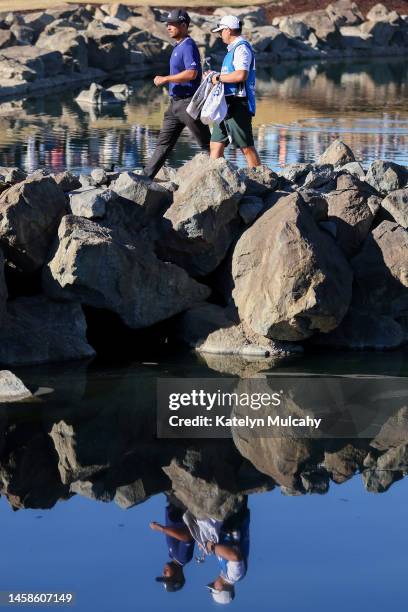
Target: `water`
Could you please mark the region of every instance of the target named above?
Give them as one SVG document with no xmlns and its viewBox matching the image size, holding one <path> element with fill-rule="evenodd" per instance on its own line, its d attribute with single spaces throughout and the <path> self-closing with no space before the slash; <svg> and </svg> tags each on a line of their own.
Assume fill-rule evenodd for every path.
<svg viewBox="0 0 408 612">
<path fill-rule="evenodd" d="M 254 124 L 256 143 L 263 162 L 275 169 L 292 162 L 315 160 L 335 137 L 339 137 L 352 147 L 357 158 L 365 163 L 381 158 L 408 165 L 408 110 L 406 104 L 408 93 L 408 65 L 403 59 L 341 63 L 278 64 L 267 70 L 258 70 L 258 109 Z M 88 172 L 95 166 L 109 166 L 114 163 L 123 168 L 141 167 L 154 148 L 167 98 L 147 80 L 132 83 L 134 92 L 128 103 L 122 106 L 106 108 L 102 111 L 78 106 L 74 99 L 77 91 L 0 104 L 0 165 L 17 165 L 30 172 L 42 166 L 57 171 L 65 169 Z M 193 156 L 198 150 L 184 132 L 168 161 L 176 167 Z M 227 156 L 241 166 L 244 160 L 236 150 L 230 150 Z"/>
<path fill-rule="evenodd" d="M 396 471 L 396 480 L 384 494 L 366 492 L 360 472 L 366 471 L 361 459 L 341 485 L 322 476 L 322 447 L 329 453 L 346 448 L 346 457 L 372 451 L 371 440 L 309 441 L 312 449 L 304 465 L 300 459 L 296 469 L 324 495 L 302 493 L 296 476 L 297 497 L 282 495 L 267 475 L 257 471 L 231 440 L 156 440 L 155 391 L 157 376 L 218 377 L 242 372 L 252 364 L 252 375 L 336 374 L 408 377 L 406 350 L 389 353 L 337 353 L 328 360 L 325 352 L 296 357 L 280 362 L 217 356 L 202 358 L 190 353 L 149 355 L 148 361 L 136 361 L 115 367 L 101 363 L 76 363 L 15 369 L 31 390 L 46 386 L 53 390 L 35 402 L 0 406 L 0 467 L 2 543 L 0 591 L 75 591 L 75 610 L 106 612 L 119 608 L 124 611 L 195 610 L 199 612 L 215 609 L 205 585 L 217 577 L 219 566 L 214 556 L 199 564 L 193 560 L 185 566 L 185 587 L 177 593 L 167 593 L 156 580 L 169 557 L 164 536 L 149 529 L 150 521 L 162 522 L 169 484 L 161 468 L 177 460 L 180 465 L 194 465 L 191 503 L 206 506 L 218 491 L 209 482 L 232 491 L 252 490 L 247 502 L 250 510 L 250 546 L 247 575 L 236 585 L 233 609 L 243 611 L 254 605 L 259 610 L 324 612 L 329 604 L 334 612 L 365 607 L 382 612 L 391 598 L 395 608 L 403 608 L 408 592 L 405 577 L 408 542 L 406 526 L 407 481 Z M 265 455 L 265 465 L 279 464 L 282 474 L 289 474 L 291 461 L 284 447 L 268 441 L 266 448 L 257 442 L 252 448 L 255 454 L 270 448 L 273 455 Z M 114 502 L 114 495 L 132 486 L 139 504 L 125 509 Z M 401 416 L 399 432 L 408 441 L 407 424 Z M 60 482 L 75 481 L 70 491 Z"/>
</svg>

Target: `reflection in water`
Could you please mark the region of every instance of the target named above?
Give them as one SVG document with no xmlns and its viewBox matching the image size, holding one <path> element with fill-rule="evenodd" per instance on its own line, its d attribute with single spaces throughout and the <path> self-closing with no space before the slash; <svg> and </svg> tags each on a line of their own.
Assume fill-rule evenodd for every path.
<svg viewBox="0 0 408 612">
<path fill-rule="evenodd" d="M 381 158 L 408 164 L 408 111 L 406 107 L 408 92 L 408 67 L 405 61 L 376 61 L 364 63 L 352 63 L 276 65 L 269 72 L 258 71 L 258 108 L 255 124 L 256 145 L 264 162 L 274 168 L 298 161 L 315 161 L 334 137 L 340 137 L 352 147 L 357 158 L 366 162 Z M 122 107 L 98 109 L 80 106 L 74 101 L 75 93 L 0 104 L 0 165 L 17 165 L 30 172 L 41 165 L 58 171 L 67 168 L 85 172 L 96 166 L 107 166 L 114 163 L 121 167 L 133 168 L 141 167 L 153 150 L 167 100 L 149 81 L 133 83 L 133 94 L 129 102 Z M 183 134 L 168 163 L 178 165 L 191 157 L 198 150 L 187 134 Z M 228 154 L 231 160 L 242 166 L 243 162 L 238 151 L 232 150 Z"/>
<path fill-rule="evenodd" d="M 384 548 L 395 521 L 388 519 L 387 530 L 381 529 L 380 512 L 397 513 L 401 490 L 392 485 L 408 473 L 408 409 L 405 392 L 384 397 L 384 410 L 369 408 L 359 418 L 367 422 L 371 413 L 371 434 L 366 437 L 298 439 L 294 436 L 257 439 L 245 432 L 234 432 L 234 439 L 156 439 L 156 376 L 214 377 L 214 372 L 190 355 L 185 361 L 163 360 L 158 368 L 134 365 L 113 370 L 80 363 L 24 369 L 18 373 L 33 390 L 46 384 L 55 392 L 36 397 L 35 410 L 30 402 L 0 406 L 0 493 L 14 510 L 28 509 L 9 517 L 3 499 L 0 505 L 8 562 L 18 550 L 18 565 L 1 568 L 5 588 L 48 588 L 78 590 L 78 611 L 123 609 L 136 610 L 130 590 L 136 578 L 143 587 L 137 593 L 138 610 L 155 611 L 169 606 L 173 609 L 211 610 L 212 601 L 233 601 L 237 610 L 247 610 L 256 601 L 257 609 L 270 612 L 270 583 L 273 576 L 274 595 L 283 604 L 289 596 L 293 604 L 275 608 L 287 611 L 301 608 L 303 588 L 320 594 L 320 576 L 327 577 L 325 568 L 330 541 L 338 542 L 327 571 L 351 591 L 349 605 L 355 593 L 375 604 L 378 595 L 346 582 L 352 564 L 351 547 L 381 547 L 381 569 L 371 568 L 388 594 L 406 556 L 403 524 L 399 522 L 399 548 L 394 543 L 391 556 Z M 328 366 L 324 359 L 319 365 L 302 357 L 267 369 L 264 362 L 251 361 L 251 373 L 273 387 L 275 375 L 291 375 L 306 367 L 322 372 Z M 395 352 L 385 365 L 383 355 L 372 356 L 373 362 L 357 353 L 344 369 L 355 374 L 375 372 L 379 357 L 387 374 L 403 374 L 404 353 Z M 333 499 L 349 500 L 351 479 L 360 474 L 366 490 L 387 495 L 358 497 L 357 504 L 335 505 Z M 298 414 L 314 409 L 309 403 L 315 395 L 315 382 L 310 378 L 310 395 L 295 386 L 291 401 Z M 218 360 L 215 375 L 246 372 L 248 364 Z M 285 573 L 303 586 L 297 597 L 285 587 Z M 324 610 L 333 582 L 319 604 L 302 608 L 308 612 Z M 58 563 L 41 553 L 58 540 Z M 109 592 L 101 591 L 99 571 L 109 574 Z M 357 564 L 358 581 L 366 585 L 364 569 L 369 561 Z M 275 489 L 298 498 L 284 502 L 270 492 Z M 328 529 L 344 527 L 340 542 Z M 372 535 L 363 543 L 358 540 L 365 528 Z M 331 608 L 337 612 L 347 607 L 343 601 Z M 401 590 L 392 594 L 402 603 L 405 594 Z M 114 507 L 127 511 L 118 519 Z M 308 494 L 320 494 L 308 496 L 307 506 L 298 502 Z M 39 526 L 31 522 L 34 517 L 43 518 Z M 377 523 L 366 523 L 373 512 Z M 392 560 L 396 568 L 384 574 Z M 390 498 L 388 506 L 377 499 Z M 157 576 L 169 594 L 154 580 Z M 382 394 L 377 390 L 374 395 L 378 402 Z M 336 485 L 341 485 L 342 493 L 335 493 Z"/>
</svg>

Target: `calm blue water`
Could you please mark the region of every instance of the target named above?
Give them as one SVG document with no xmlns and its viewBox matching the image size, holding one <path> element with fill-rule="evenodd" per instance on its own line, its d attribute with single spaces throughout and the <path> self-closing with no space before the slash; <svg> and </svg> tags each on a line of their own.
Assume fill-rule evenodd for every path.
<svg viewBox="0 0 408 612">
<path fill-rule="evenodd" d="M 404 609 L 408 593 L 406 574 L 408 539 L 406 520 L 408 490 L 406 481 L 397 483 L 384 495 L 375 495 L 366 493 L 358 476 L 345 484 L 332 487 L 326 496 L 285 497 L 277 491 L 251 496 L 249 502 L 251 513 L 251 544 L 248 575 L 236 588 L 236 597 L 230 609 L 244 611 L 253 606 L 263 612 L 273 610 L 314 612 L 368 609 L 378 612 L 388 609 Z M 153 612 L 164 610 L 203 611 L 216 609 L 204 586 L 217 575 L 216 560 L 211 558 L 201 565 L 193 561 L 187 566 L 185 587 L 179 593 L 167 593 L 154 579 L 160 572 L 167 556 L 163 535 L 150 531 L 148 524 L 151 520 L 162 520 L 165 497 L 161 495 L 125 512 L 113 504 L 96 503 L 77 496 L 49 511 L 27 510 L 13 513 L 4 500 L 0 501 L 2 536 L 1 589 L 28 590 L 74 590 L 76 594 L 75 610 L 108 612 L 117 609 L 127 612 L 138 610 Z"/>
</svg>

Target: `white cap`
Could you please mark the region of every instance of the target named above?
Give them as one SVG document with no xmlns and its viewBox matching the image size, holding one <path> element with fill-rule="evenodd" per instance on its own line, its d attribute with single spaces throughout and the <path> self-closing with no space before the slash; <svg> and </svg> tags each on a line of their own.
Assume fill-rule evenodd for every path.
<svg viewBox="0 0 408 612">
<path fill-rule="evenodd" d="M 228 589 L 218 590 L 213 587 L 213 582 L 206 586 L 210 591 L 214 602 L 221 604 L 228 604 L 232 602 L 235 596 L 235 591 L 233 587 Z"/>
<path fill-rule="evenodd" d="M 212 29 L 211 32 L 218 32 L 224 29 L 228 28 L 234 30 L 238 30 L 242 27 L 242 23 L 241 22 L 236 16 L 232 15 L 225 15 L 227 16 L 223 16 L 219 23 L 218 23 L 216 28 Z"/>
</svg>

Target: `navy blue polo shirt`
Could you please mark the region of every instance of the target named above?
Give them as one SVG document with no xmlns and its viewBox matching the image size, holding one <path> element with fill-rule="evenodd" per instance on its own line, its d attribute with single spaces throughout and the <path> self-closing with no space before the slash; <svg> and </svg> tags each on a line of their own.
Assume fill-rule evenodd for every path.
<svg viewBox="0 0 408 612">
<path fill-rule="evenodd" d="M 170 559 L 177 561 L 182 567 L 192 560 L 193 556 L 195 542 L 192 538 L 190 542 L 182 542 L 173 537 L 166 535 L 166 542 Z M 172 511 L 171 506 L 167 506 L 165 513 L 165 522 L 166 526 L 179 528 L 181 527 L 185 528 L 186 526 L 181 517 L 175 516 L 177 517 L 172 516 Z"/>
<path fill-rule="evenodd" d="M 196 43 L 190 37 L 186 37 L 174 47 L 170 59 L 170 75 L 177 74 L 185 70 L 197 70 L 198 74 L 194 80 L 182 83 L 169 83 L 169 92 L 170 96 L 183 97 L 188 97 L 193 95 L 199 87 L 202 77 L 202 73 L 200 55 Z"/>
</svg>

